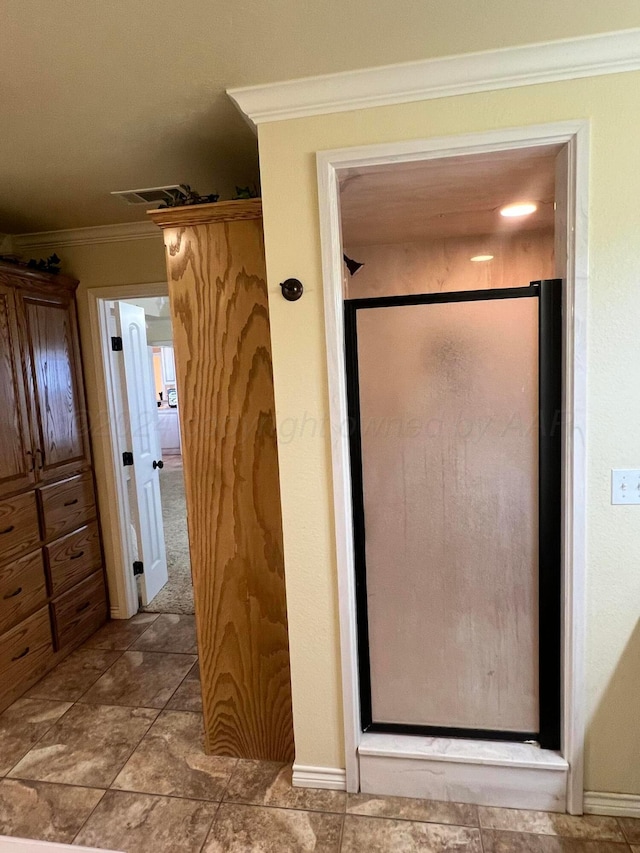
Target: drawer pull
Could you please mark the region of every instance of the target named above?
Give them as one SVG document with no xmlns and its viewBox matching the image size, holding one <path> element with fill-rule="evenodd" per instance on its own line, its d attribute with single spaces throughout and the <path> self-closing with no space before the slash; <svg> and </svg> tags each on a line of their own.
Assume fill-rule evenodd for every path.
<svg viewBox="0 0 640 853">
<path fill-rule="evenodd" d="M 71 555 L 69 559 L 72 560 L 78 559 L 84 555 L 84 550 L 82 550 L 78 552 L 72 555 Z"/>
<path fill-rule="evenodd" d="M 6 594 L 3 597 L 4 600 L 7 600 L 11 598 L 15 597 L 21 593 L 23 589 L 22 587 L 18 587 L 14 592 Z"/>
<path fill-rule="evenodd" d="M 80 613 L 87 609 L 90 605 L 90 604 L 89 600 L 76 608 L 76 613 Z"/>
<path fill-rule="evenodd" d="M 9 533 L 15 529 L 15 525 L 10 525 L 10 526 L 1 531 L 0 530 L 0 535 Z"/>
<path fill-rule="evenodd" d="M 78 499 L 76 497 L 75 499 L 68 501 L 63 504 L 66 507 L 68 507 L 78 503 Z"/>
<path fill-rule="evenodd" d="M 24 657 L 29 653 L 30 648 L 28 645 L 21 653 L 17 655 L 12 658 L 12 662 L 16 661 Z"/>
</svg>

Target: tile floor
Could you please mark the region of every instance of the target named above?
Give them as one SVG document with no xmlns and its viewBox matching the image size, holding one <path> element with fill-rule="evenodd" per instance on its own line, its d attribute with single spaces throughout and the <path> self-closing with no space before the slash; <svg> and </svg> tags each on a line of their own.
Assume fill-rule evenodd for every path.
<svg viewBox="0 0 640 853">
<path fill-rule="evenodd" d="M 202 723 L 193 616 L 143 613 L 128 621 L 109 623 L 0 716 L 0 834 L 70 843 L 134 853 L 380 853 L 640 853 L 640 820 L 592 816 L 584 818 L 468 805 L 292 788 L 289 766 L 205 755 L 202 748 Z"/>
</svg>

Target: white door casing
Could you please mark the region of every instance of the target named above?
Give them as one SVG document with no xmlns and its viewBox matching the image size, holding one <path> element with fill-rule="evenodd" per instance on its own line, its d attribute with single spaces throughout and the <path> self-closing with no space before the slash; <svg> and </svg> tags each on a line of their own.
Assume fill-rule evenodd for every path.
<svg viewBox="0 0 640 853">
<path fill-rule="evenodd" d="M 127 424 L 133 457 L 131 472 L 134 500 L 131 501 L 132 513 L 137 528 L 139 557 L 144 566 L 140 586 L 143 606 L 148 605 L 168 580 L 168 574 L 159 480 L 160 470 L 154 467 L 154 462 L 160 460 L 160 450 L 157 407 L 153 375 L 147 342 L 144 308 L 123 302 L 116 302 L 116 316 L 122 343 L 122 353 L 124 360 L 124 389 L 128 412 Z"/>
<path fill-rule="evenodd" d="M 360 790 L 360 756 L 364 740 L 378 740 L 377 754 L 400 759 L 401 744 L 393 742 L 391 752 L 384 753 L 392 737 L 361 733 L 357 643 L 348 432 L 343 426 L 348 420 L 344 359 L 343 264 L 339 201 L 339 178 L 345 169 L 545 145 L 566 144 L 566 221 L 563 226 L 566 288 L 564 307 L 563 435 L 562 560 L 562 669 L 562 748 L 559 758 L 567 765 L 566 810 L 574 814 L 583 812 L 585 589 L 586 355 L 589 123 L 585 119 L 519 128 L 509 128 L 442 138 L 420 139 L 317 152 L 317 166 L 331 429 L 334 512 L 336 532 L 346 774 L 347 791 Z M 438 756 L 436 766 L 440 775 L 456 765 L 454 757 Z M 520 768 L 509 757 L 500 768 L 500 782 L 504 783 L 503 768 L 517 773 Z M 474 768 L 489 768 L 490 762 L 476 756 L 472 758 Z M 293 784 L 306 784 L 297 778 L 297 768 L 294 764 Z M 413 748 L 408 764 L 415 765 Z M 535 785 L 535 772 L 526 786 Z"/>
</svg>

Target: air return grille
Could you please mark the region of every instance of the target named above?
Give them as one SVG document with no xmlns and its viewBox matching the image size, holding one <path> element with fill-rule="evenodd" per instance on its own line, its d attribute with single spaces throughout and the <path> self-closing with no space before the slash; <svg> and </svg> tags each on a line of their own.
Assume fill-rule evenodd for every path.
<svg viewBox="0 0 640 853">
<path fill-rule="evenodd" d="M 132 205 L 143 204 L 147 205 L 173 201 L 175 197 L 175 191 L 181 192 L 181 187 L 178 185 L 167 185 L 169 186 L 112 192 L 111 195 L 119 197 L 128 204 Z"/>
</svg>

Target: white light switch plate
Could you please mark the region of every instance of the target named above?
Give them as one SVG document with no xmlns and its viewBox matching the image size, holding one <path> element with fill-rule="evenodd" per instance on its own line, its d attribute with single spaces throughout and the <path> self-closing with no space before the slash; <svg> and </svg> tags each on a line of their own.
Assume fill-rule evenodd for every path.
<svg viewBox="0 0 640 853">
<path fill-rule="evenodd" d="M 611 492 L 611 504 L 640 504 L 640 469 L 612 469 Z"/>
</svg>

